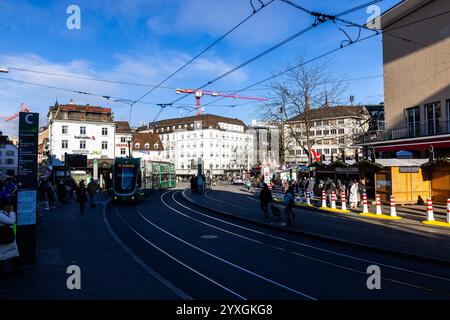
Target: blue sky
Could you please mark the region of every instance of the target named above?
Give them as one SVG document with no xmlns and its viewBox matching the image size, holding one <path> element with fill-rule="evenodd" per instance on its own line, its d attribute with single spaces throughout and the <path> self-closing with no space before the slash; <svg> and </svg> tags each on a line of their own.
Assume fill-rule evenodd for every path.
<svg viewBox="0 0 450 320">
<path fill-rule="evenodd" d="M 131 0 L 41 1 L 1 0 L 0 5 L 0 66 L 4 66 L 153 85 L 159 82 L 252 12 L 249 0 Z M 142 100 L 151 103 L 169 103 L 179 97 L 172 88 L 196 88 L 313 23 L 312 17 L 280 1 L 276 0 L 166 83 L 165 87 L 154 91 Z M 15 79 L 75 90 L 136 100 L 150 88 L 74 79 L 11 70 L 9 74 L 0 73 L 0 117 L 16 112 L 22 101 L 34 111 L 41 113 L 41 123 L 45 122 L 48 108 L 57 98 L 60 103 L 67 103 L 71 98 L 76 103 L 112 107 L 117 120 L 128 120 L 129 105 L 94 97 L 7 81 L 1 78 Z M 345 36 L 329 21 L 284 46 L 206 88 L 222 91 L 236 90 L 265 78 L 302 56 L 308 59 L 338 47 Z M 321 60 L 331 66 L 334 75 L 343 79 L 383 75 L 381 37 L 376 37 L 343 49 Z M 355 95 L 355 103 L 378 103 L 383 100 L 383 79 L 379 77 L 349 82 L 343 98 L 345 103 L 350 95 Z M 223 99 L 214 106 L 206 106 L 206 112 L 240 118 L 248 123 L 258 117 L 259 102 L 232 108 L 228 106 L 247 102 L 246 101 Z M 312 11 L 334 14 L 367 2 L 367 0 L 330 1 L 322 0 L 294 0 Z M 137 104 L 132 115 L 132 125 L 152 121 L 160 108 L 149 104 Z M 67 7 L 74 4 L 81 8 L 81 30 L 70 30 L 66 28 Z M 364 23 L 370 15 L 363 9 L 344 17 L 355 22 Z M 1 121 L 0 130 L 15 136 L 18 123 Z M 160 118 L 175 117 L 187 114 L 184 109 L 166 108 Z M 400 0 L 385 0 L 378 4 L 383 12 Z M 180 101 L 180 106 L 193 107 L 195 100 L 192 95 Z M 265 96 L 266 90 L 252 90 L 240 94 L 250 96 Z M 203 103 L 211 102 L 213 98 L 205 97 Z"/>
</svg>

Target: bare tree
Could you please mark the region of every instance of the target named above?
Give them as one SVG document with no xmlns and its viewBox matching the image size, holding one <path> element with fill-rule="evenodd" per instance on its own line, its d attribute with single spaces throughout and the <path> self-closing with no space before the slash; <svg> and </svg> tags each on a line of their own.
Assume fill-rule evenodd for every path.
<svg viewBox="0 0 450 320">
<path fill-rule="evenodd" d="M 285 69 L 292 69 L 270 85 L 271 90 L 270 103 L 266 104 L 262 112 L 262 117 L 278 125 L 280 129 L 280 152 L 282 157 L 287 152 L 291 152 L 295 145 L 300 145 L 308 156 L 308 164 L 311 164 L 311 155 L 310 151 L 312 146 L 324 138 L 311 137 L 310 130 L 313 122 L 311 119 L 311 110 L 325 107 L 337 104 L 341 98 L 345 89 L 342 81 L 334 77 L 330 69 L 331 63 L 317 64 L 311 64 L 307 65 L 302 63 L 302 59 L 294 64 L 299 66 L 295 68 L 289 67 Z M 294 117 L 297 117 L 294 124 L 288 120 Z M 281 158 L 283 163 L 285 158 Z"/>
</svg>

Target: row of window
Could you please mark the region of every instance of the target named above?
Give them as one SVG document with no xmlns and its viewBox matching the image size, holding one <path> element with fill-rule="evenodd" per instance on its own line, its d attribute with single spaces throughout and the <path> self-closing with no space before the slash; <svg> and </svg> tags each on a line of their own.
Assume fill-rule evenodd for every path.
<svg viewBox="0 0 450 320">
<path fill-rule="evenodd" d="M 68 149 L 68 140 L 62 140 L 61 144 L 61 148 L 64 149 Z M 79 148 L 82 149 L 80 150 L 86 149 L 86 141 L 84 140 L 80 140 Z M 102 141 L 102 150 L 108 150 L 108 142 L 106 141 Z"/>
<path fill-rule="evenodd" d="M 5 151 L 5 156 L 8 157 L 14 157 L 15 153 L 13 150 L 7 150 L 9 151 Z M 0 151 L 0 156 L 2 156 L 2 151 Z"/>
<path fill-rule="evenodd" d="M 316 153 L 317 152 L 320 154 L 324 154 L 328 155 L 331 151 L 331 154 L 337 154 L 339 150 L 339 153 L 342 153 L 346 150 L 343 148 L 327 148 L 325 149 L 316 149 Z M 306 150 L 303 150 L 303 153 L 302 150 L 296 150 L 295 153 L 297 155 L 301 155 L 301 154 L 305 155 L 307 154 Z"/>
<path fill-rule="evenodd" d="M 421 123 L 421 117 L 420 106 L 413 107 L 405 109 L 404 115 L 405 119 L 406 126 L 411 136 L 418 136 L 424 134 L 430 135 L 437 134 L 445 130 L 446 128 L 442 126 L 442 114 L 441 105 L 440 101 L 436 102 L 430 103 L 424 105 L 423 108 L 425 120 L 423 126 Z M 450 103 L 450 99 L 446 101 L 446 107 L 447 119 L 450 119 Z M 447 124 L 450 128 L 450 120 L 449 120 Z"/>
<path fill-rule="evenodd" d="M 219 168 L 226 169 L 231 169 L 240 168 L 244 168 L 244 164 L 221 164 L 223 165 L 217 164 L 212 163 L 208 165 L 205 165 L 205 168 L 216 169 L 221 169 Z M 191 169 L 191 165 L 189 164 L 186 165 L 182 163 L 179 165 L 181 169 Z"/>
<path fill-rule="evenodd" d="M 181 135 L 180 140 L 184 140 L 187 139 L 187 140 L 207 137 L 202 133 L 193 133 L 192 135 L 187 133 L 186 137 L 184 134 Z M 232 135 L 228 135 L 222 134 L 222 139 L 232 140 L 241 141 L 248 141 L 249 139 L 248 137 L 244 139 L 242 136 Z M 214 133 L 210 131 L 209 138 L 220 138 L 219 133 L 213 134 Z M 165 141 L 169 141 L 170 139 L 170 135 L 161 135 L 161 140 Z"/>
<path fill-rule="evenodd" d="M 340 134 L 344 134 L 345 132 L 345 130 L 343 129 L 332 129 L 330 130 L 321 130 L 311 131 L 311 136 L 315 136 L 328 135 L 336 135 L 337 133 Z"/>
<path fill-rule="evenodd" d="M 80 130 L 79 131 L 80 135 L 86 135 L 86 127 L 84 126 L 80 126 Z M 67 125 L 63 125 L 62 128 L 62 134 L 68 134 L 68 127 Z M 107 127 L 103 127 L 102 130 L 102 136 L 107 136 L 108 134 L 108 129 Z"/>
<path fill-rule="evenodd" d="M 15 161 L 13 158 L 7 158 L 5 162 L 6 165 L 14 165 Z M 2 165 L 2 159 L 0 159 L 0 165 Z"/>
</svg>

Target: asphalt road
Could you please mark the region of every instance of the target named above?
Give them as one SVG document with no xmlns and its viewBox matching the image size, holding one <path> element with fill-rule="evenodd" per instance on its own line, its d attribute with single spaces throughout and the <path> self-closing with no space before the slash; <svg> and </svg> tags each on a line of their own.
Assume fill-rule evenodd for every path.
<svg viewBox="0 0 450 320">
<path fill-rule="evenodd" d="M 105 222 L 111 234 L 130 255 L 155 278 L 182 299 L 249 299 L 253 300 L 300 299 L 308 300 L 339 299 L 450 299 L 450 267 L 409 260 L 393 256 L 370 252 L 322 241 L 309 239 L 218 215 L 193 205 L 183 199 L 179 189 L 159 192 L 151 195 L 144 201 L 135 205 L 110 206 L 104 213 Z M 368 290 L 367 283 L 369 276 L 367 268 L 376 264 L 381 270 L 381 289 Z"/>
</svg>

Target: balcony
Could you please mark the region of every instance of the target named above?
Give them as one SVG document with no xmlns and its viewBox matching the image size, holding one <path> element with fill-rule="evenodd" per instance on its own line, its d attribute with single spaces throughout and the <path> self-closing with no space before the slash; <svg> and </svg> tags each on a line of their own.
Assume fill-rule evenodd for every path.
<svg viewBox="0 0 450 320">
<path fill-rule="evenodd" d="M 417 126 L 390 129 L 374 131 L 367 132 L 363 134 L 354 135 L 354 139 L 355 143 L 367 143 L 379 141 L 384 141 L 400 139 L 411 138 L 424 137 L 428 137 L 450 133 L 450 120 L 446 121 L 424 124 Z"/>
</svg>

